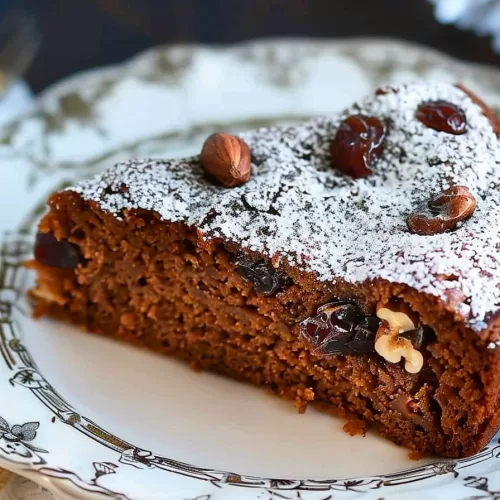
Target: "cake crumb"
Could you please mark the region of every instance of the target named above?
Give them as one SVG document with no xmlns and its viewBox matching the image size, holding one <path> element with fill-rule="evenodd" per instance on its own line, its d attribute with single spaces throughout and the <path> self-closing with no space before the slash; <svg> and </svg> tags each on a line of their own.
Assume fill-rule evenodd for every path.
<svg viewBox="0 0 500 500">
<path fill-rule="evenodd" d="M 191 361 L 190 365 L 193 371 L 197 372 L 201 372 L 202 370 L 202 368 L 200 362 L 196 360 L 192 360 L 194 361 Z"/>
<path fill-rule="evenodd" d="M 408 458 L 413 461 L 418 461 L 422 459 L 425 455 L 415 450 L 411 450 L 408 454 Z"/>
<path fill-rule="evenodd" d="M 367 422 L 360 419 L 354 418 L 349 418 L 348 422 L 343 426 L 343 431 L 352 436 L 360 435 L 365 436 L 368 427 Z"/>
<path fill-rule="evenodd" d="M 127 329 L 133 329 L 135 326 L 135 317 L 133 313 L 129 312 L 122 314 L 120 318 L 120 324 L 126 328 Z"/>
<path fill-rule="evenodd" d="M 312 388 L 307 388 L 305 389 L 297 389 L 295 400 L 295 406 L 300 414 L 305 413 L 309 402 L 314 400 L 315 396 L 314 392 Z"/>
<path fill-rule="evenodd" d="M 149 310 L 147 314 L 147 317 L 151 319 L 156 321 L 158 318 L 158 310 L 157 305 L 153 305 Z"/>
</svg>

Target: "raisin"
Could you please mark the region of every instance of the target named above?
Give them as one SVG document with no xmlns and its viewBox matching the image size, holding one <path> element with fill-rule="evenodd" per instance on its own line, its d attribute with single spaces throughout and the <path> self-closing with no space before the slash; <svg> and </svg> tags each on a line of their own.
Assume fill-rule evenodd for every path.
<svg viewBox="0 0 500 500">
<path fill-rule="evenodd" d="M 417 119 L 426 126 L 435 130 L 446 133 L 456 135 L 460 135 L 466 133 L 466 118 L 464 112 L 454 104 L 441 100 L 422 103 L 419 107 L 416 114 Z"/>
<path fill-rule="evenodd" d="M 357 178 L 365 177 L 372 173 L 370 167 L 374 165 L 382 153 L 385 134 L 385 128 L 382 122 L 378 118 L 362 115 L 351 115 L 342 121 L 336 134 L 335 140 L 332 144 L 331 151 L 334 168 L 347 175 Z"/>
<path fill-rule="evenodd" d="M 38 233 L 36 239 L 35 247 L 34 251 L 36 260 L 43 265 L 65 269 L 71 269 L 76 268 L 79 264 L 83 262 L 83 257 L 79 247 L 65 240 L 58 241 L 51 233 Z"/>
</svg>

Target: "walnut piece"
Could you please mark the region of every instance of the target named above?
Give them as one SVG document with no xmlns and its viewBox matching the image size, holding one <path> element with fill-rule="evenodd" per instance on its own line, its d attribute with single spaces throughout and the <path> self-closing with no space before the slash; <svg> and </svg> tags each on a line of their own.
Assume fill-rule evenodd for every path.
<svg viewBox="0 0 500 500">
<path fill-rule="evenodd" d="M 405 370 L 410 373 L 414 374 L 419 372 L 422 368 L 423 364 L 423 357 L 421 353 L 414 348 L 410 340 L 399 336 L 399 332 L 395 327 L 391 328 L 387 322 L 383 321 L 377 332 L 375 343 L 375 351 L 387 361 L 392 363 L 396 363 L 400 362 L 402 358 L 405 358 Z"/>
<path fill-rule="evenodd" d="M 410 373 L 417 373 L 422 369 L 423 363 L 423 357 L 420 351 L 414 348 L 411 341 L 407 338 L 402 337 L 398 334 L 413 330 L 417 327 L 416 321 L 403 311 L 396 311 L 392 310 L 387 307 L 379 307 L 377 310 L 377 315 L 382 321 L 377 331 L 375 343 L 375 351 L 387 361 L 393 363 L 399 363 L 405 357 L 405 370 Z"/>
<path fill-rule="evenodd" d="M 398 333 L 402 333 L 406 331 L 412 330 L 416 328 L 415 322 L 405 312 L 392 310 L 386 307 L 382 307 L 377 309 L 377 317 L 382 320 L 386 321 L 394 330 L 397 326 Z"/>
</svg>

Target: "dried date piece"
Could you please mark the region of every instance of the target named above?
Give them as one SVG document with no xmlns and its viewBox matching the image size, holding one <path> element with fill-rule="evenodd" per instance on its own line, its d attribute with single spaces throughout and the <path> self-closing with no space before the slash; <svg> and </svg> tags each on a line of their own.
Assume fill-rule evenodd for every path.
<svg viewBox="0 0 500 500">
<path fill-rule="evenodd" d="M 354 336 L 349 342 L 347 346 L 350 350 L 357 354 L 367 354 L 374 351 L 374 345 L 375 335 L 380 323 L 379 319 L 373 316 L 367 316 L 364 321 L 363 321 L 356 326 L 354 330 Z"/>
<path fill-rule="evenodd" d="M 300 324 L 301 337 L 313 348 L 313 352 L 318 355 L 351 354 L 366 354 L 374 351 L 375 335 L 380 323 L 379 319 L 371 316 L 367 317 L 357 305 L 347 302 L 339 301 L 326 304 L 317 309 L 316 316 L 308 318 Z"/>
<path fill-rule="evenodd" d="M 463 186 L 452 186 L 418 208 L 416 212 L 408 216 L 406 220 L 409 230 L 414 233 L 421 235 L 430 235 L 439 234 L 454 229 L 459 222 L 469 217 L 474 213 L 476 206 L 476 200 L 467 187 Z"/>
<path fill-rule="evenodd" d="M 351 115 L 342 121 L 339 127 L 331 147 L 331 151 L 333 167 L 345 174 L 355 178 L 365 177 L 372 173 L 370 167 L 374 165 L 382 153 L 385 135 L 385 128 L 382 122 L 376 117 L 361 115 Z"/>
<path fill-rule="evenodd" d="M 399 336 L 409 340 L 411 343 L 414 349 L 421 350 L 426 346 L 433 342 L 436 338 L 435 333 L 429 326 L 424 325 L 420 325 L 414 329 L 400 333 Z"/>
<path fill-rule="evenodd" d="M 424 344 L 424 331 L 421 325 L 414 329 L 400 333 L 399 332 L 399 337 L 404 338 L 410 341 L 414 349 L 420 350 Z"/>
<path fill-rule="evenodd" d="M 257 292 L 267 297 L 273 296 L 288 287 L 293 283 L 289 276 L 277 270 L 269 264 L 263 259 L 253 259 L 242 254 L 237 257 L 236 263 L 240 274 L 247 280 L 252 282 Z"/>
<path fill-rule="evenodd" d="M 466 118 L 464 113 L 458 106 L 443 100 L 425 102 L 420 105 L 416 114 L 417 119 L 426 126 L 440 132 L 456 135 L 460 135 L 466 133 Z"/>
</svg>

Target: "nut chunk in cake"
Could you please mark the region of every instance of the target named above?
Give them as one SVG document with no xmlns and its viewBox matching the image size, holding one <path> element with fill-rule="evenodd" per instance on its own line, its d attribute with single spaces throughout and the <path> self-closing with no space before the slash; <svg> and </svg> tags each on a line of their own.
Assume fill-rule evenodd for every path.
<svg viewBox="0 0 500 500">
<path fill-rule="evenodd" d="M 455 457 L 474 454 L 489 441 L 500 426 L 500 240 L 499 221 L 500 151 L 495 113 L 465 87 L 438 83 L 422 83 L 382 88 L 337 116 L 313 119 L 300 125 L 257 130 L 240 135 L 214 134 L 207 139 L 200 156 L 177 160 L 129 161 L 50 197 L 50 210 L 41 221 L 33 260 L 29 265 L 38 272 L 37 286 L 32 291 L 37 315 L 48 314 L 85 327 L 89 332 L 115 337 L 252 383 L 269 386 L 279 394 L 294 399 L 302 412 L 310 402 L 333 413 L 367 422 L 388 438 L 420 452 Z"/>
</svg>

